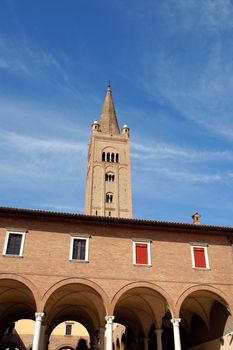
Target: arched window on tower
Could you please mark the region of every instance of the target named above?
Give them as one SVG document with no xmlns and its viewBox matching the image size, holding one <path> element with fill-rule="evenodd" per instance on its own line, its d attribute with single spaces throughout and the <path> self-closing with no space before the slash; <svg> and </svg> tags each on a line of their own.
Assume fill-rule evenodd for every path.
<svg viewBox="0 0 233 350">
<path fill-rule="evenodd" d="M 118 153 L 102 152 L 102 161 L 109 162 L 115 163 L 114 162 L 118 163 L 119 161 L 119 155 Z"/>
<path fill-rule="evenodd" d="M 106 173 L 105 176 L 105 181 L 110 182 L 114 182 L 115 178 L 115 175 L 111 173 Z"/>
<path fill-rule="evenodd" d="M 107 193 L 106 196 L 106 203 L 110 204 L 111 203 L 113 202 L 113 194 L 111 193 Z"/>
</svg>

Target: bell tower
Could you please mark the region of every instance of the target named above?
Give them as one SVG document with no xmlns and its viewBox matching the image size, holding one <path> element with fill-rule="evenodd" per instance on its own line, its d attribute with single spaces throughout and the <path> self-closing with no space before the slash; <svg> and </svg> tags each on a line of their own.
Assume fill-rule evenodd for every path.
<svg viewBox="0 0 233 350">
<path fill-rule="evenodd" d="M 88 158 L 86 184 L 85 205 L 84 214 L 88 215 L 107 216 L 127 218 L 132 218 L 132 203 L 131 182 L 130 159 L 129 132 L 129 128 L 125 124 L 120 132 L 113 101 L 110 84 L 107 89 L 106 95 L 99 121 L 95 121 L 92 125 L 92 133 L 88 148 Z"/>
</svg>

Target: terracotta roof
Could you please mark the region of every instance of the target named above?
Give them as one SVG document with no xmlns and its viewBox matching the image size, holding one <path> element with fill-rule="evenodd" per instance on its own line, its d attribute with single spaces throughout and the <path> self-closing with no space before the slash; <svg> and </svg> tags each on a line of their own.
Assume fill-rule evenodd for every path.
<svg viewBox="0 0 233 350">
<path fill-rule="evenodd" d="M 0 215 L 6 214 L 7 215 L 24 216 L 28 216 L 44 218 L 50 218 L 67 220 L 77 220 L 93 222 L 119 224 L 123 225 L 159 227 L 167 228 L 182 229 L 186 229 L 198 231 L 212 231 L 226 233 L 226 232 L 231 235 L 233 234 L 233 227 L 218 226 L 204 225 L 197 225 L 190 223 L 167 222 L 150 220 L 136 219 L 119 218 L 99 216 L 93 216 L 75 213 L 54 212 L 50 211 L 40 210 L 27 209 L 7 207 L 0 207 Z"/>
<path fill-rule="evenodd" d="M 99 122 L 100 126 L 100 130 L 104 133 L 106 133 L 110 135 L 117 135 L 120 133 L 117 119 L 115 110 L 110 86 L 108 86 L 108 87 L 104 103 L 100 117 Z"/>
</svg>

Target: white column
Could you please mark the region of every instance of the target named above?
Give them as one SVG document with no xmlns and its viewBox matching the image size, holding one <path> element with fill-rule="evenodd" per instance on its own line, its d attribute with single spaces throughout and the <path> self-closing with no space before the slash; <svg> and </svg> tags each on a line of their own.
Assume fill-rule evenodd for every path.
<svg viewBox="0 0 233 350">
<path fill-rule="evenodd" d="M 44 313 L 37 313 L 39 312 L 35 313 L 35 319 L 36 317 L 35 326 L 34 335 L 33 339 L 33 343 L 32 350 L 40 350 L 39 346 L 40 344 L 40 339 L 41 327 L 44 315 Z"/>
<path fill-rule="evenodd" d="M 144 337 L 144 350 L 148 350 L 148 346 L 149 338 L 148 337 Z"/>
<path fill-rule="evenodd" d="M 172 325 L 173 323 L 173 328 L 174 340 L 175 350 L 181 350 L 180 333 L 179 328 L 179 324 L 181 320 L 180 318 L 174 319 L 176 318 L 172 319 L 171 318 Z"/>
<path fill-rule="evenodd" d="M 104 342 L 105 330 L 104 328 L 100 328 L 99 331 L 99 338 L 100 346 L 100 350 L 104 350 Z"/>
<path fill-rule="evenodd" d="M 107 323 L 106 324 L 106 333 L 107 339 L 106 350 L 112 350 L 113 334 L 113 321 L 115 317 L 113 316 L 106 316 L 105 319 Z"/>
<path fill-rule="evenodd" d="M 157 350 L 162 350 L 162 336 L 161 338 L 163 330 L 164 329 L 156 329 L 155 331 L 156 335 L 157 345 Z"/>
</svg>

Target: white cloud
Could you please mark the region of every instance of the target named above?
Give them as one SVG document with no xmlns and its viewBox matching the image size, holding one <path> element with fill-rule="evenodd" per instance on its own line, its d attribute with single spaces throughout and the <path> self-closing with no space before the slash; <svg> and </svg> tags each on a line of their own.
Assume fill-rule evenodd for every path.
<svg viewBox="0 0 233 350">
<path fill-rule="evenodd" d="M 7 61 L 2 58 L 0 58 L 0 69 L 5 69 L 9 68 L 9 65 Z"/>
<path fill-rule="evenodd" d="M 189 30 L 191 29 L 195 31 L 196 28 L 202 28 L 208 31 L 217 31 L 232 28 L 233 26 L 232 17 L 233 19 L 233 8 L 231 0 L 170 0 L 163 2 L 158 6 L 162 14 L 167 16 L 170 21 L 177 27 L 185 30 Z"/>
<path fill-rule="evenodd" d="M 152 173 L 156 173 L 165 176 L 174 180 L 178 182 L 185 183 L 183 182 L 192 183 L 200 183 L 204 184 L 220 182 L 224 181 L 232 177 L 232 174 L 205 174 L 197 173 L 186 171 L 179 171 L 173 170 L 167 167 L 166 168 L 162 168 L 158 166 L 159 167 L 146 167 L 143 169 L 147 172 Z"/>
<path fill-rule="evenodd" d="M 36 84 L 47 84 L 55 86 L 60 89 L 65 91 L 66 90 L 77 98 L 80 94 L 78 89 L 71 76 L 67 73 L 67 69 L 63 67 L 64 63 L 62 64 L 50 52 L 46 52 L 33 46 L 33 45 L 27 42 L 26 37 L 24 40 L 14 41 L 1 35 L 0 38 L 0 68 L 4 68 L 26 80 L 26 79 L 31 80 Z M 70 60 L 68 60 L 63 52 L 63 57 L 66 57 L 65 62 L 70 64 Z"/>
<path fill-rule="evenodd" d="M 228 160 L 233 161 L 233 153 L 226 151 L 221 152 L 219 151 L 199 151 L 192 149 L 182 148 L 175 145 L 168 144 L 164 143 L 154 143 L 153 146 L 146 146 L 146 142 L 143 144 L 131 143 L 132 157 L 134 158 L 143 159 L 164 158 L 175 159 L 173 160 L 182 159 L 186 162 L 204 162 L 214 160 Z"/>
<path fill-rule="evenodd" d="M 41 153 L 46 152 L 46 153 L 50 152 L 57 153 L 68 153 L 71 155 L 75 153 L 80 156 L 84 156 L 86 153 L 86 147 L 87 149 L 86 143 L 76 143 L 68 142 L 64 140 L 60 140 L 54 139 L 45 140 L 33 137 L 22 135 L 17 134 L 12 132 L 6 132 L 1 129 L 1 137 L 0 144 L 4 144 L 11 148 L 15 148 L 19 153 L 19 151 L 28 153 L 37 152 Z"/>
</svg>

